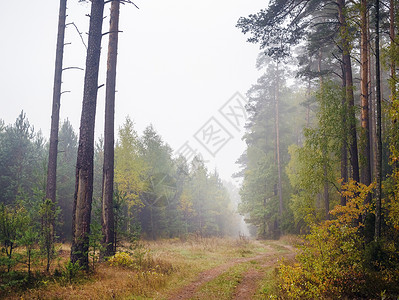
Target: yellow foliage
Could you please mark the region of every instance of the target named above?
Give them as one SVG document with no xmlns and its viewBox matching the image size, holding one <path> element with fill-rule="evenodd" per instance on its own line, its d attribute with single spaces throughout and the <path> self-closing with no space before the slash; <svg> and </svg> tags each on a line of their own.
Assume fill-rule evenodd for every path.
<svg viewBox="0 0 399 300">
<path fill-rule="evenodd" d="M 338 205 L 329 213 L 337 218 L 326 223 L 329 224 L 353 225 L 353 221 L 359 218 L 359 216 L 366 213 L 370 211 L 370 205 L 365 203 L 366 197 L 371 193 L 375 186 L 375 182 L 367 186 L 352 180 L 351 180 L 343 185 L 341 194 L 346 198 L 346 206 Z"/>
<path fill-rule="evenodd" d="M 134 260 L 128 253 L 124 252 L 118 252 L 112 257 L 108 260 L 109 264 L 112 266 L 116 266 L 131 267 L 135 266 L 135 264 Z"/>
<path fill-rule="evenodd" d="M 129 208 L 140 208 L 144 206 L 139 196 L 143 191 L 147 189 L 146 182 L 143 178 L 146 168 L 145 162 L 139 153 L 139 143 L 137 135 L 133 128 L 133 123 L 128 117 L 123 127 L 119 129 L 119 140 L 115 150 L 115 182 L 120 192 L 124 193 L 128 202 Z"/>
<path fill-rule="evenodd" d="M 320 299 L 327 298 L 335 299 L 343 296 L 354 297 L 362 295 L 365 285 L 366 276 L 363 271 L 364 259 L 362 243 L 359 232 L 361 226 L 358 222 L 359 217 L 369 211 L 369 206 L 364 204 L 364 201 L 375 185 L 366 186 L 357 182 L 351 181 L 343 186 L 343 194 L 347 200 L 347 206 L 336 206 L 330 213 L 334 219 L 311 225 L 311 232 L 306 238 L 306 243 L 302 251 L 297 258 L 299 263 L 291 266 L 282 264 L 279 267 L 280 288 L 292 299 Z"/>
</svg>

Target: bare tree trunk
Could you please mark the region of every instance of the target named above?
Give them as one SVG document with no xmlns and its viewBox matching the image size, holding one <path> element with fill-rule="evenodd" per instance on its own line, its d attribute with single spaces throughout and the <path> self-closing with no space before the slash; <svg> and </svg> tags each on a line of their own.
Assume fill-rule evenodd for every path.
<svg viewBox="0 0 399 300">
<path fill-rule="evenodd" d="M 342 178 L 341 187 L 341 191 L 343 190 L 342 187 L 344 184 L 348 182 L 348 158 L 347 129 L 347 108 L 346 95 L 342 97 L 342 120 L 341 118 L 342 124 L 342 129 L 341 136 L 342 134 L 341 157 L 341 180 Z M 342 86 L 345 90 L 346 92 L 346 86 L 345 69 L 343 63 L 342 64 Z M 341 193 L 341 198 L 340 203 L 342 206 L 346 205 L 346 199 Z"/>
<path fill-rule="evenodd" d="M 283 208 L 282 187 L 281 162 L 280 153 L 280 142 L 279 121 L 279 71 L 278 64 L 277 62 L 276 71 L 276 85 L 275 90 L 276 88 L 275 97 L 275 119 L 276 141 L 276 154 L 277 158 L 278 180 L 278 184 L 279 204 L 279 215 L 281 216 L 283 212 Z"/>
<path fill-rule="evenodd" d="M 328 145 L 326 144 L 322 144 L 323 167 L 324 185 L 323 190 L 324 188 L 323 194 L 325 209 L 326 218 L 328 221 L 329 217 L 329 210 L 330 212 L 329 205 L 330 207 L 329 202 L 330 201 L 329 196 L 329 192 L 328 171 L 328 164 L 327 166 L 328 153 L 327 149 Z M 322 105 L 325 105 L 324 101 L 324 97 L 323 95 L 324 91 L 323 80 L 323 76 L 321 76 L 321 70 L 322 54 L 321 49 L 319 50 L 318 67 L 319 76 L 321 95 L 322 99 L 321 100 Z M 325 136 L 324 135 L 323 138 L 326 142 L 327 140 Z"/>
<path fill-rule="evenodd" d="M 369 136 L 370 132 L 369 117 L 369 79 L 368 44 L 367 0 L 361 0 L 361 6 L 360 10 L 361 18 L 361 45 L 360 49 L 361 59 L 361 140 L 361 182 L 366 185 L 371 184 L 371 166 L 370 162 L 371 158 L 370 151 L 370 140 Z M 366 203 L 370 202 L 370 197 L 366 197 Z"/>
<path fill-rule="evenodd" d="M 370 136 L 370 146 L 371 144 L 370 153 L 371 175 L 371 181 L 373 181 L 376 175 L 376 160 L 377 162 L 376 155 L 377 151 L 376 146 L 376 117 L 375 82 L 375 68 L 374 55 L 371 54 L 372 51 L 369 51 L 369 77 L 370 81 L 369 88 L 369 106 L 370 112 L 369 110 Z M 371 34 L 369 29 L 369 49 L 371 49 Z M 369 28 L 370 30 L 370 25 Z"/>
<path fill-rule="evenodd" d="M 83 267 L 88 268 L 89 264 L 88 257 L 91 214 L 93 187 L 93 168 L 94 146 L 94 131 L 96 108 L 98 85 L 99 64 L 101 49 L 102 27 L 103 20 L 104 0 L 91 0 L 91 6 L 90 23 L 85 75 L 83 100 L 78 151 L 76 169 L 76 180 L 73 211 L 72 234 L 71 260 L 73 263 L 78 262 Z"/>
<path fill-rule="evenodd" d="M 102 199 L 102 226 L 104 251 L 103 256 L 108 257 L 114 255 L 114 229 L 113 196 L 114 174 L 114 125 L 115 103 L 116 70 L 117 62 L 118 33 L 119 27 L 119 15 L 120 1 L 112 1 L 111 5 L 110 22 L 110 29 L 108 51 L 106 90 L 105 119 L 104 140 L 104 153 Z"/>
<path fill-rule="evenodd" d="M 51 126 L 50 135 L 49 152 L 46 189 L 46 199 L 50 199 L 54 204 L 56 201 L 56 184 L 57 178 L 56 174 L 57 168 L 58 140 L 59 122 L 60 102 L 61 94 L 62 76 L 63 62 L 64 42 L 66 18 L 66 6 L 67 0 L 60 0 L 59 15 L 57 40 L 55 66 L 52 107 Z M 54 242 L 55 235 L 54 230 L 55 226 L 53 218 L 44 218 L 42 221 L 42 226 L 50 227 L 49 228 L 51 243 Z M 46 270 L 49 271 L 49 264 Z"/>
<path fill-rule="evenodd" d="M 356 122 L 354 102 L 353 83 L 352 71 L 350 53 L 350 47 L 349 42 L 347 36 L 349 35 L 347 22 L 344 14 L 345 4 L 345 0 L 337 0 L 340 26 L 341 37 L 343 56 L 343 61 L 345 73 L 346 87 L 346 97 L 348 113 L 348 120 L 350 148 L 350 158 L 352 169 L 352 177 L 355 181 L 359 182 L 360 178 L 359 173 L 359 169 L 358 152 L 357 143 Z"/>
<path fill-rule="evenodd" d="M 394 0 L 390 0 L 389 14 L 390 16 L 390 42 L 391 48 L 395 48 L 395 17 L 394 4 Z M 396 68 L 395 59 L 391 57 L 390 69 L 391 67 L 391 80 L 392 82 L 390 86 L 391 86 L 391 99 L 393 100 L 396 96 L 396 90 L 395 86 L 396 82 Z"/>
<path fill-rule="evenodd" d="M 382 188 L 382 141 L 381 118 L 381 90 L 380 73 L 379 34 L 379 7 L 380 5 L 379 0 L 375 0 L 375 45 L 376 67 L 376 96 L 377 128 L 377 146 L 376 179 L 377 183 L 376 190 L 376 205 L 375 212 L 376 216 L 375 223 L 375 240 L 378 241 L 381 236 L 381 210 Z"/>
</svg>

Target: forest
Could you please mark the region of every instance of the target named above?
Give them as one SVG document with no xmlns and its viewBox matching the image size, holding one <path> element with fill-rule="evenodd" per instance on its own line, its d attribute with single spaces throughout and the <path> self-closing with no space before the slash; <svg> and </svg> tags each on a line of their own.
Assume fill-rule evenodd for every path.
<svg viewBox="0 0 399 300">
<path fill-rule="evenodd" d="M 219 175 L 217 169 L 209 167 L 201 154 L 188 159 L 175 151 L 150 122 L 142 132 L 136 129 L 134 112 L 127 112 L 122 126 L 115 128 L 115 110 L 117 106 L 117 63 L 120 32 L 119 26 L 120 10 L 128 6 L 138 7 L 130 0 L 90 0 L 89 25 L 80 126 L 78 132 L 68 119 L 60 120 L 63 74 L 68 67 L 63 66 L 68 0 L 60 0 L 52 100 L 47 103 L 52 107 L 50 136 L 46 137 L 30 123 L 29 116 L 23 110 L 10 125 L 0 119 L 0 298 L 59 299 L 319 299 L 397 299 L 399 295 L 399 97 L 398 71 L 399 59 L 399 3 L 395 0 L 332 0 L 270 0 L 263 8 L 237 20 L 235 29 L 259 49 L 259 55 L 253 63 L 260 75 L 247 91 L 245 111 L 248 117 L 242 137 L 246 147 L 235 162 L 241 169 L 231 176 L 241 182 L 239 187 Z M 106 57 L 105 111 L 97 112 L 101 56 Z M 95 135 L 95 113 L 105 116 L 101 137 Z M 107 36 L 107 50 L 101 44 L 103 36 Z M 104 33 L 105 16 L 110 22 Z"/>
</svg>

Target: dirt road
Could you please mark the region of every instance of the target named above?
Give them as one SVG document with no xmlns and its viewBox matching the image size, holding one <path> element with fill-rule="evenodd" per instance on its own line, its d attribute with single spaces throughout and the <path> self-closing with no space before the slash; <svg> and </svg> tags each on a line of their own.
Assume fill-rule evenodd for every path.
<svg viewBox="0 0 399 300">
<path fill-rule="evenodd" d="M 202 299 L 201 294 L 198 292 L 201 287 L 226 272 L 233 267 L 242 264 L 249 262 L 253 263 L 254 266 L 248 268 L 248 269 L 245 273 L 241 274 L 241 279 L 239 283 L 235 288 L 234 292 L 230 299 L 239 299 L 241 300 L 252 299 L 257 291 L 260 282 L 266 275 L 265 270 L 275 266 L 277 264 L 278 260 L 284 257 L 290 259 L 294 258 L 296 253 L 294 247 L 276 241 L 272 241 L 268 245 L 264 246 L 265 252 L 261 254 L 251 257 L 233 259 L 226 263 L 214 268 L 205 271 L 200 274 L 199 275 L 196 280 L 171 295 L 168 299 L 172 300 L 195 299 Z"/>
</svg>

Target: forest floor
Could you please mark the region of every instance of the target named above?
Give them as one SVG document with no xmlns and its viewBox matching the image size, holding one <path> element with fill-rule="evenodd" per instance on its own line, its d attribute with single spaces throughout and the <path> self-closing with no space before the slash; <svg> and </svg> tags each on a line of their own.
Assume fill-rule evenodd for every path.
<svg viewBox="0 0 399 300">
<path fill-rule="evenodd" d="M 283 259 L 290 261 L 295 259 L 296 249 L 292 246 L 297 242 L 290 238 L 284 238 L 277 241 L 262 241 L 243 239 L 195 238 L 184 240 L 174 239 L 142 243 L 141 254 L 151 256 L 152 267 L 139 270 L 121 266 L 112 266 L 107 263 L 98 263 L 93 273 L 83 275 L 72 281 L 61 281 L 50 277 L 34 287 L 28 289 L 12 292 L 5 295 L 7 299 L 169 299 L 245 299 L 264 299 L 277 294 L 275 271 L 279 261 Z M 67 258 L 68 253 L 64 249 L 63 254 Z"/>
</svg>

